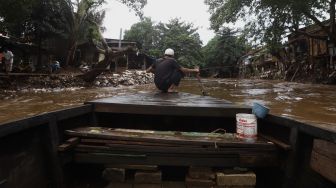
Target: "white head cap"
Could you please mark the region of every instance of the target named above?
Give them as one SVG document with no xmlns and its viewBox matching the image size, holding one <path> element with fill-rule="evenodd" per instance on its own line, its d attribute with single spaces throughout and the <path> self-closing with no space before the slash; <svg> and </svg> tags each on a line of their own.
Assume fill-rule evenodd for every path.
<svg viewBox="0 0 336 188">
<path fill-rule="evenodd" d="M 165 55 L 172 56 L 174 56 L 174 50 L 170 48 L 169 48 L 165 50 Z"/>
</svg>

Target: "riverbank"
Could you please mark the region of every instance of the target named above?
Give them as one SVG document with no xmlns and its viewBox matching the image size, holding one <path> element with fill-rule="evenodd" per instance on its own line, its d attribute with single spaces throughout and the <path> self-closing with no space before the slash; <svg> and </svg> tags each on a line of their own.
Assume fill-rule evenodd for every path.
<svg viewBox="0 0 336 188">
<path fill-rule="evenodd" d="M 131 71 L 128 70 L 121 73 L 116 74 L 116 73 L 105 72 L 96 78 L 94 82 L 87 83 L 81 78 L 81 74 L 77 72 L 62 72 L 58 74 L 17 74 L 2 75 L 0 78 L 0 89 L 7 93 L 22 91 L 20 92 L 51 92 L 55 90 L 64 90 L 68 88 L 81 88 L 104 87 L 131 86 L 148 84 L 153 82 L 153 74 L 147 73 L 144 71 L 133 70 Z"/>
<path fill-rule="evenodd" d="M 325 73 L 321 73 L 317 71 L 314 73 L 310 73 L 306 71 L 294 71 L 296 70 L 287 71 L 284 73 L 280 71 L 274 70 L 268 70 L 270 71 L 258 72 L 253 73 L 255 74 L 250 74 L 244 75 L 242 76 L 246 79 L 256 79 L 273 80 L 277 80 L 291 82 L 304 83 L 315 84 L 319 84 L 336 85 L 336 71 L 335 71 L 330 74 Z"/>
</svg>

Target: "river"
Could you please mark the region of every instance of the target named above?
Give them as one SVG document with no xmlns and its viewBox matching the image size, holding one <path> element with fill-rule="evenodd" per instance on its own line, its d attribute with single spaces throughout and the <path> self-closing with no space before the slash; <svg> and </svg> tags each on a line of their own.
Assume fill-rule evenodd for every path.
<svg viewBox="0 0 336 188">
<path fill-rule="evenodd" d="M 295 119 L 304 122 L 328 126 L 336 126 L 336 86 L 306 84 L 276 81 L 262 80 L 244 80 L 222 79 L 204 79 L 203 82 L 207 93 L 213 97 L 225 99 L 239 104 L 252 105 L 253 102 L 258 102 L 269 107 L 271 114 L 279 115 Z M 101 98 L 140 92 L 156 92 L 154 85 L 142 85 L 144 86 L 108 88 L 93 88 L 89 89 L 71 88 L 64 90 L 55 90 L 52 92 L 46 92 L 42 90 L 38 90 L 31 92 L 22 92 L 6 93 L 8 98 L 0 101 L 0 123 L 14 120 L 68 107 L 79 105 L 86 101 Z M 181 83 L 180 92 L 186 92 L 196 94 L 201 94 L 200 85 L 196 80 L 185 80 Z"/>
</svg>

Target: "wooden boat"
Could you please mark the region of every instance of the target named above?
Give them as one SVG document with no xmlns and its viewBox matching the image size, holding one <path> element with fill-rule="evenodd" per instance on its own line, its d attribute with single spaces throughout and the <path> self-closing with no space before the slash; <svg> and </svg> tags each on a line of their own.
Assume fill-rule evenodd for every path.
<svg viewBox="0 0 336 188">
<path fill-rule="evenodd" d="M 234 169 L 244 174 L 246 170 L 253 172 L 256 178 L 256 185 L 235 185 L 240 187 L 335 187 L 336 179 L 336 128 L 311 125 L 282 117 L 270 115 L 263 119 L 258 119 L 258 139 L 253 142 L 247 142 L 236 137 L 236 113 L 251 113 L 251 107 L 238 106 L 227 101 L 214 98 L 183 93 L 175 94 L 159 94 L 143 93 L 128 96 L 119 96 L 88 102 L 80 106 L 44 114 L 29 118 L 6 123 L 0 125 L 0 187 L 12 188 L 47 187 L 106 187 L 109 183 L 101 177 L 103 172 L 107 168 L 118 169 L 127 169 L 127 173 L 139 168 L 143 170 L 151 168 L 159 169 L 163 181 L 178 181 L 193 182 L 188 175 L 190 169 L 201 168 L 211 169 L 211 172 L 222 172 Z M 199 184 L 187 184 L 187 187 L 233 187 L 235 186 L 217 185 L 218 180 L 212 181 L 198 181 Z M 160 187 L 169 187 L 160 183 Z M 124 187 L 115 185 L 111 187 Z"/>
</svg>

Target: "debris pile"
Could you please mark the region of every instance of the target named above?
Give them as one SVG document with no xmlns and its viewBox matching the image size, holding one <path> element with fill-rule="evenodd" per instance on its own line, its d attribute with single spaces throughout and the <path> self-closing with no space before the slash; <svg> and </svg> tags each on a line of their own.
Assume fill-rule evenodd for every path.
<svg viewBox="0 0 336 188">
<path fill-rule="evenodd" d="M 53 74 L 45 76 L 16 77 L 9 77 L 5 79 L 0 80 L 0 88 L 7 90 L 21 90 L 27 91 L 34 90 L 38 89 L 51 91 L 55 89 L 75 88 L 96 87 L 116 87 L 120 85 L 126 86 L 130 86 L 148 84 L 153 82 L 153 74 L 147 73 L 144 71 L 130 71 L 128 70 L 120 74 L 110 73 L 106 72 L 97 77 L 95 81 L 91 83 L 86 82 L 79 76 L 72 74 Z"/>
<path fill-rule="evenodd" d="M 127 86 L 140 85 L 151 83 L 153 82 L 153 75 L 145 72 L 146 71 L 128 71 L 128 70 L 120 74 L 103 74 L 98 77 L 94 83 L 95 86 L 100 87 L 115 87 L 119 85 Z"/>
</svg>

